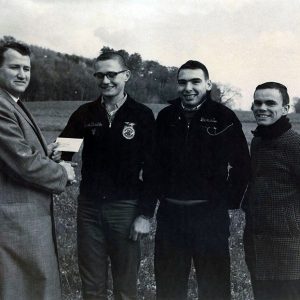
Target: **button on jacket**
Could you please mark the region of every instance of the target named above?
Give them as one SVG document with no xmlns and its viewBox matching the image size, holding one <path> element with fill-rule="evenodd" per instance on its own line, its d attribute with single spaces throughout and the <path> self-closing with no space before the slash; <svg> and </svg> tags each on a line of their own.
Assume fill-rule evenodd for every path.
<svg viewBox="0 0 300 300">
<path fill-rule="evenodd" d="M 141 213 L 148 216 L 152 215 L 155 207 L 155 194 L 153 189 L 155 177 L 155 169 L 153 156 L 154 150 L 154 117 L 152 111 L 146 106 L 135 101 L 128 95 L 126 101 L 117 111 L 111 124 L 109 122 L 105 108 L 101 104 L 101 97 L 95 101 L 83 105 L 73 113 L 66 127 L 61 134 L 61 137 L 84 138 L 84 143 L 82 155 L 82 180 L 80 186 L 80 192 L 79 201 L 92 201 L 98 204 L 107 201 L 113 201 L 131 199 L 138 199 Z M 70 158 L 67 154 L 64 158 Z"/>
<path fill-rule="evenodd" d="M 234 113 L 226 107 L 208 98 L 194 115 L 188 126 L 179 98 L 171 101 L 171 105 L 162 110 L 159 114 L 157 120 L 158 154 L 161 167 L 161 198 L 167 197 L 184 200 L 193 199 L 206 200 L 222 209 L 238 208 L 248 179 L 249 169 L 249 155 L 247 143 L 240 122 Z"/>
</svg>

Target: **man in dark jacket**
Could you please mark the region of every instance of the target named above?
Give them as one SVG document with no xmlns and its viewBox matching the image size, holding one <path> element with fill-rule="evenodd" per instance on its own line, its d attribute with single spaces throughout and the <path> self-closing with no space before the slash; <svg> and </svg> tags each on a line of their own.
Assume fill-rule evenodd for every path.
<svg viewBox="0 0 300 300">
<path fill-rule="evenodd" d="M 149 232 L 149 220 L 153 214 L 155 206 L 153 189 L 154 169 L 153 157 L 155 120 L 152 111 L 145 106 L 135 101 L 124 91 L 126 83 L 131 75 L 123 59 L 120 55 L 114 52 L 101 54 L 96 60 L 94 75 L 98 81 L 101 92 L 100 96 L 96 101 L 85 104 L 72 114 L 68 123 L 61 135 L 63 137 L 84 138 L 84 145 L 82 153 L 82 180 L 80 186 L 80 194 L 78 200 L 78 243 L 79 269 L 83 286 L 83 299 L 107 299 L 106 285 L 107 281 L 107 261 L 109 256 L 111 263 L 115 299 L 136 299 L 137 295 L 136 286 L 140 255 L 139 240 L 140 236 Z"/>
<path fill-rule="evenodd" d="M 228 208 L 238 208 L 247 182 L 249 161 L 249 156 L 247 143 L 243 133 L 241 124 L 234 113 L 228 108 L 211 100 L 209 93 L 212 86 L 207 69 L 203 64 L 197 61 L 188 61 L 178 69 L 178 88 L 179 98 L 172 101 L 171 105 L 162 110 L 157 117 L 157 138 L 160 168 L 161 193 L 157 227 L 155 251 L 155 271 L 157 286 L 157 299 L 163 299 L 182 300 L 187 298 L 187 285 L 192 259 L 196 270 L 199 299 L 230 299 L 230 261 L 228 244 L 229 230 Z"/>
<path fill-rule="evenodd" d="M 258 125 L 254 132 L 254 137 L 251 144 L 251 158 L 252 174 L 243 205 L 246 215 L 246 225 L 244 235 L 244 241 L 246 260 L 251 275 L 254 297 L 258 300 L 293 300 L 300 299 L 300 165 L 300 136 L 292 130 L 287 115 L 289 107 L 289 95 L 285 86 L 275 82 L 266 82 L 256 87 L 252 109 Z"/>
</svg>

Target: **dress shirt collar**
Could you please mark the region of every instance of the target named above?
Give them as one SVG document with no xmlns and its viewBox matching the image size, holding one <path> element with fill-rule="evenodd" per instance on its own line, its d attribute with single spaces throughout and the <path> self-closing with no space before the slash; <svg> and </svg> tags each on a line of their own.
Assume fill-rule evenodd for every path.
<svg viewBox="0 0 300 300">
<path fill-rule="evenodd" d="M 12 95 L 12 94 L 7 91 L 6 91 L 9 96 L 17 103 L 19 101 L 19 97 L 16 97 Z"/>
<path fill-rule="evenodd" d="M 108 114 L 112 115 L 116 113 L 119 108 L 124 104 L 127 98 L 127 94 L 125 93 L 123 98 L 119 100 L 116 104 L 113 105 L 113 110 L 112 108 L 109 112 L 107 109 L 107 105 L 105 103 L 103 96 L 101 98 L 101 105 L 104 107 Z"/>
</svg>

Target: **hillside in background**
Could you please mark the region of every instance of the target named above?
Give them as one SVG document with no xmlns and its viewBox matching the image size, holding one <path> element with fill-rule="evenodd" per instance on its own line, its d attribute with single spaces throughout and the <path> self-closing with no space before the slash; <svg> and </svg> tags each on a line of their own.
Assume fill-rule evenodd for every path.
<svg viewBox="0 0 300 300">
<path fill-rule="evenodd" d="M 66 54 L 57 52 L 34 45 L 31 45 L 32 55 L 31 60 L 32 66 L 31 81 L 29 87 L 24 95 L 24 101 L 86 101 L 95 99 L 100 93 L 93 75 L 93 60 L 79 56 Z M 139 53 L 130 54 L 125 50 L 117 50 L 104 46 L 99 50 L 99 54 L 108 51 L 116 51 L 124 57 L 132 73 L 131 79 L 129 81 L 126 88 L 129 94 L 134 98 L 143 103 L 165 103 L 169 100 L 175 98 L 177 94 L 176 87 L 177 68 L 164 66 L 153 60 L 143 60 Z M 214 100 L 222 103 L 228 106 L 232 106 L 237 98 L 242 97 L 239 89 L 232 86 L 220 83 L 213 83 L 212 96 Z M 15 41 L 15 37 L 5 36 L 0 39 L 0 43 L 11 41 Z"/>
<path fill-rule="evenodd" d="M 62 100 L 67 101 L 83 101 L 95 99 L 100 93 L 93 75 L 93 60 L 79 56 L 66 54 L 57 52 L 34 45 L 29 45 L 32 52 L 31 61 L 32 65 L 31 82 L 24 96 L 26 101 L 58 101 Z M 133 75 L 127 85 L 128 92 L 135 98 L 141 102 L 148 103 L 161 103 L 176 96 L 176 80 L 177 68 L 173 67 L 169 68 L 161 65 L 155 61 L 143 60 L 140 54 L 136 53 L 130 54 L 124 50 L 118 50 L 124 57 Z M 15 41 L 14 37 L 4 36 L 0 41 L 0 43 L 6 41 Z M 107 51 L 111 51 L 115 50 L 105 46 L 99 49 L 99 53 Z"/>
</svg>

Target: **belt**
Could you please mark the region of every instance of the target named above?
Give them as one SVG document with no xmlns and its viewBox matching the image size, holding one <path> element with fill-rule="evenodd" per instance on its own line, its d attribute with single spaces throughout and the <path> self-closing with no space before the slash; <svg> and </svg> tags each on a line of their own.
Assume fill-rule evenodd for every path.
<svg viewBox="0 0 300 300">
<path fill-rule="evenodd" d="M 170 203 L 180 205 L 193 205 L 197 204 L 206 203 L 209 201 L 207 200 L 182 200 L 171 198 L 166 197 L 165 199 L 164 197 L 164 200 Z"/>
</svg>

